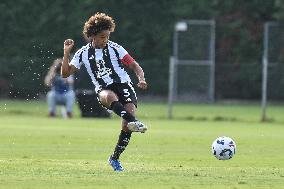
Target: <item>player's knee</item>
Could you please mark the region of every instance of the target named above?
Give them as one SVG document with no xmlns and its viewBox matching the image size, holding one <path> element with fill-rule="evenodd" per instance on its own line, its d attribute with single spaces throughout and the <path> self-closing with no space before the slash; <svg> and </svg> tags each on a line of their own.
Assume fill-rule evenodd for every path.
<svg viewBox="0 0 284 189">
<path fill-rule="evenodd" d="M 105 91 L 101 91 L 99 97 L 100 97 L 100 101 L 105 105 L 111 106 L 110 105 L 113 101 L 117 101 L 118 99 L 114 92 L 107 90 L 103 90 Z"/>
</svg>

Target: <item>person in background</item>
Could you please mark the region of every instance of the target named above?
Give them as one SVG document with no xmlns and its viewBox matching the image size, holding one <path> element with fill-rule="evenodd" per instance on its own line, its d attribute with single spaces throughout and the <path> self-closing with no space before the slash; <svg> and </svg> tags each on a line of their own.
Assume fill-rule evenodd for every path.
<svg viewBox="0 0 284 189">
<path fill-rule="evenodd" d="M 67 78 L 63 78 L 61 75 L 61 67 L 63 59 L 55 59 L 47 74 L 44 81 L 45 85 L 51 88 L 51 89 L 47 94 L 47 99 L 49 115 L 51 117 L 55 117 L 56 115 L 56 107 L 57 105 L 61 105 L 65 106 L 66 110 L 67 117 L 70 118 L 73 116 L 73 107 L 75 100 L 75 93 L 73 89 L 74 80 L 73 75 L 71 75 Z"/>
</svg>

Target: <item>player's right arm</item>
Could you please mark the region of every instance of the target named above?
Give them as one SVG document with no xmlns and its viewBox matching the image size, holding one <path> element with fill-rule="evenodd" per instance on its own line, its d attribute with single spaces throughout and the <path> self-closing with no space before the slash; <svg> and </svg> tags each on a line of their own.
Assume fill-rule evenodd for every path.
<svg viewBox="0 0 284 189">
<path fill-rule="evenodd" d="M 63 78 L 67 78 L 68 77 L 74 73 L 78 70 L 74 65 L 69 65 L 70 55 L 72 49 L 74 45 L 74 41 L 72 39 L 68 39 L 64 41 L 64 52 L 63 61 L 61 69 L 61 74 Z"/>
</svg>

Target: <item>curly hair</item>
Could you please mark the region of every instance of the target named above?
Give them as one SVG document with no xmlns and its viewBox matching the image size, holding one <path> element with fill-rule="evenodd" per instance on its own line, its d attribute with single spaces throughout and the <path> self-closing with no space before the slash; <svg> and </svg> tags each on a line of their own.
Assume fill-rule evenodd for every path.
<svg viewBox="0 0 284 189">
<path fill-rule="evenodd" d="M 112 17 L 109 16 L 104 13 L 97 12 L 96 14 L 90 17 L 88 21 L 86 21 L 83 30 L 83 35 L 88 38 L 89 38 L 95 35 L 104 30 L 109 30 L 112 32 L 114 31 L 115 27 L 115 23 Z"/>
</svg>

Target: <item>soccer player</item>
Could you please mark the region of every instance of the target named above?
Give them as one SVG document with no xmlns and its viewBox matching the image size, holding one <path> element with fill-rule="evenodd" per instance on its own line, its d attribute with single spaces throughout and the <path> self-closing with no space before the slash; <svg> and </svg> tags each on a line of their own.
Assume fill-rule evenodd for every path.
<svg viewBox="0 0 284 189">
<path fill-rule="evenodd" d="M 109 163 L 115 171 L 123 171 L 123 168 L 119 160 L 120 155 L 125 149 L 129 143 L 132 132 L 139 132 L 144 133 L 147 129 L 146 125 L 136 119 L 135 114 L 137 106 L 137 97 L 130 78 L 124 67 L 127 67 L 134 71 L 139 80 L 137 86 L 142 89 L 147 89 L 147 84 L 145 80 L 143 69 L 140 66 L 128 53 L 123 47 L 109 40 L 110 34 L 115 30 L 115 23 L 112 17 L 109 16 L 104 13 L 96 13 L 95 15 L 91 16 L 85 24 L 83 29 L 83 33 L 86 38 L 92 39 L 91 42 L 84 46 L 76 52 L 70 63 L 69 60 L 70 52 L 75 42 L 71 39 L 64 40 L 64 56 L 61 71 L 62 77 L 68 77 L 79 69 L 82 64 L 85 66 L 91 78 L 100 102 L 103 106 L 111 110 L 122 118 L 122 129 L 118 139 L 118 141 L 113 153 L 109 158 Z"/>
</svg>

